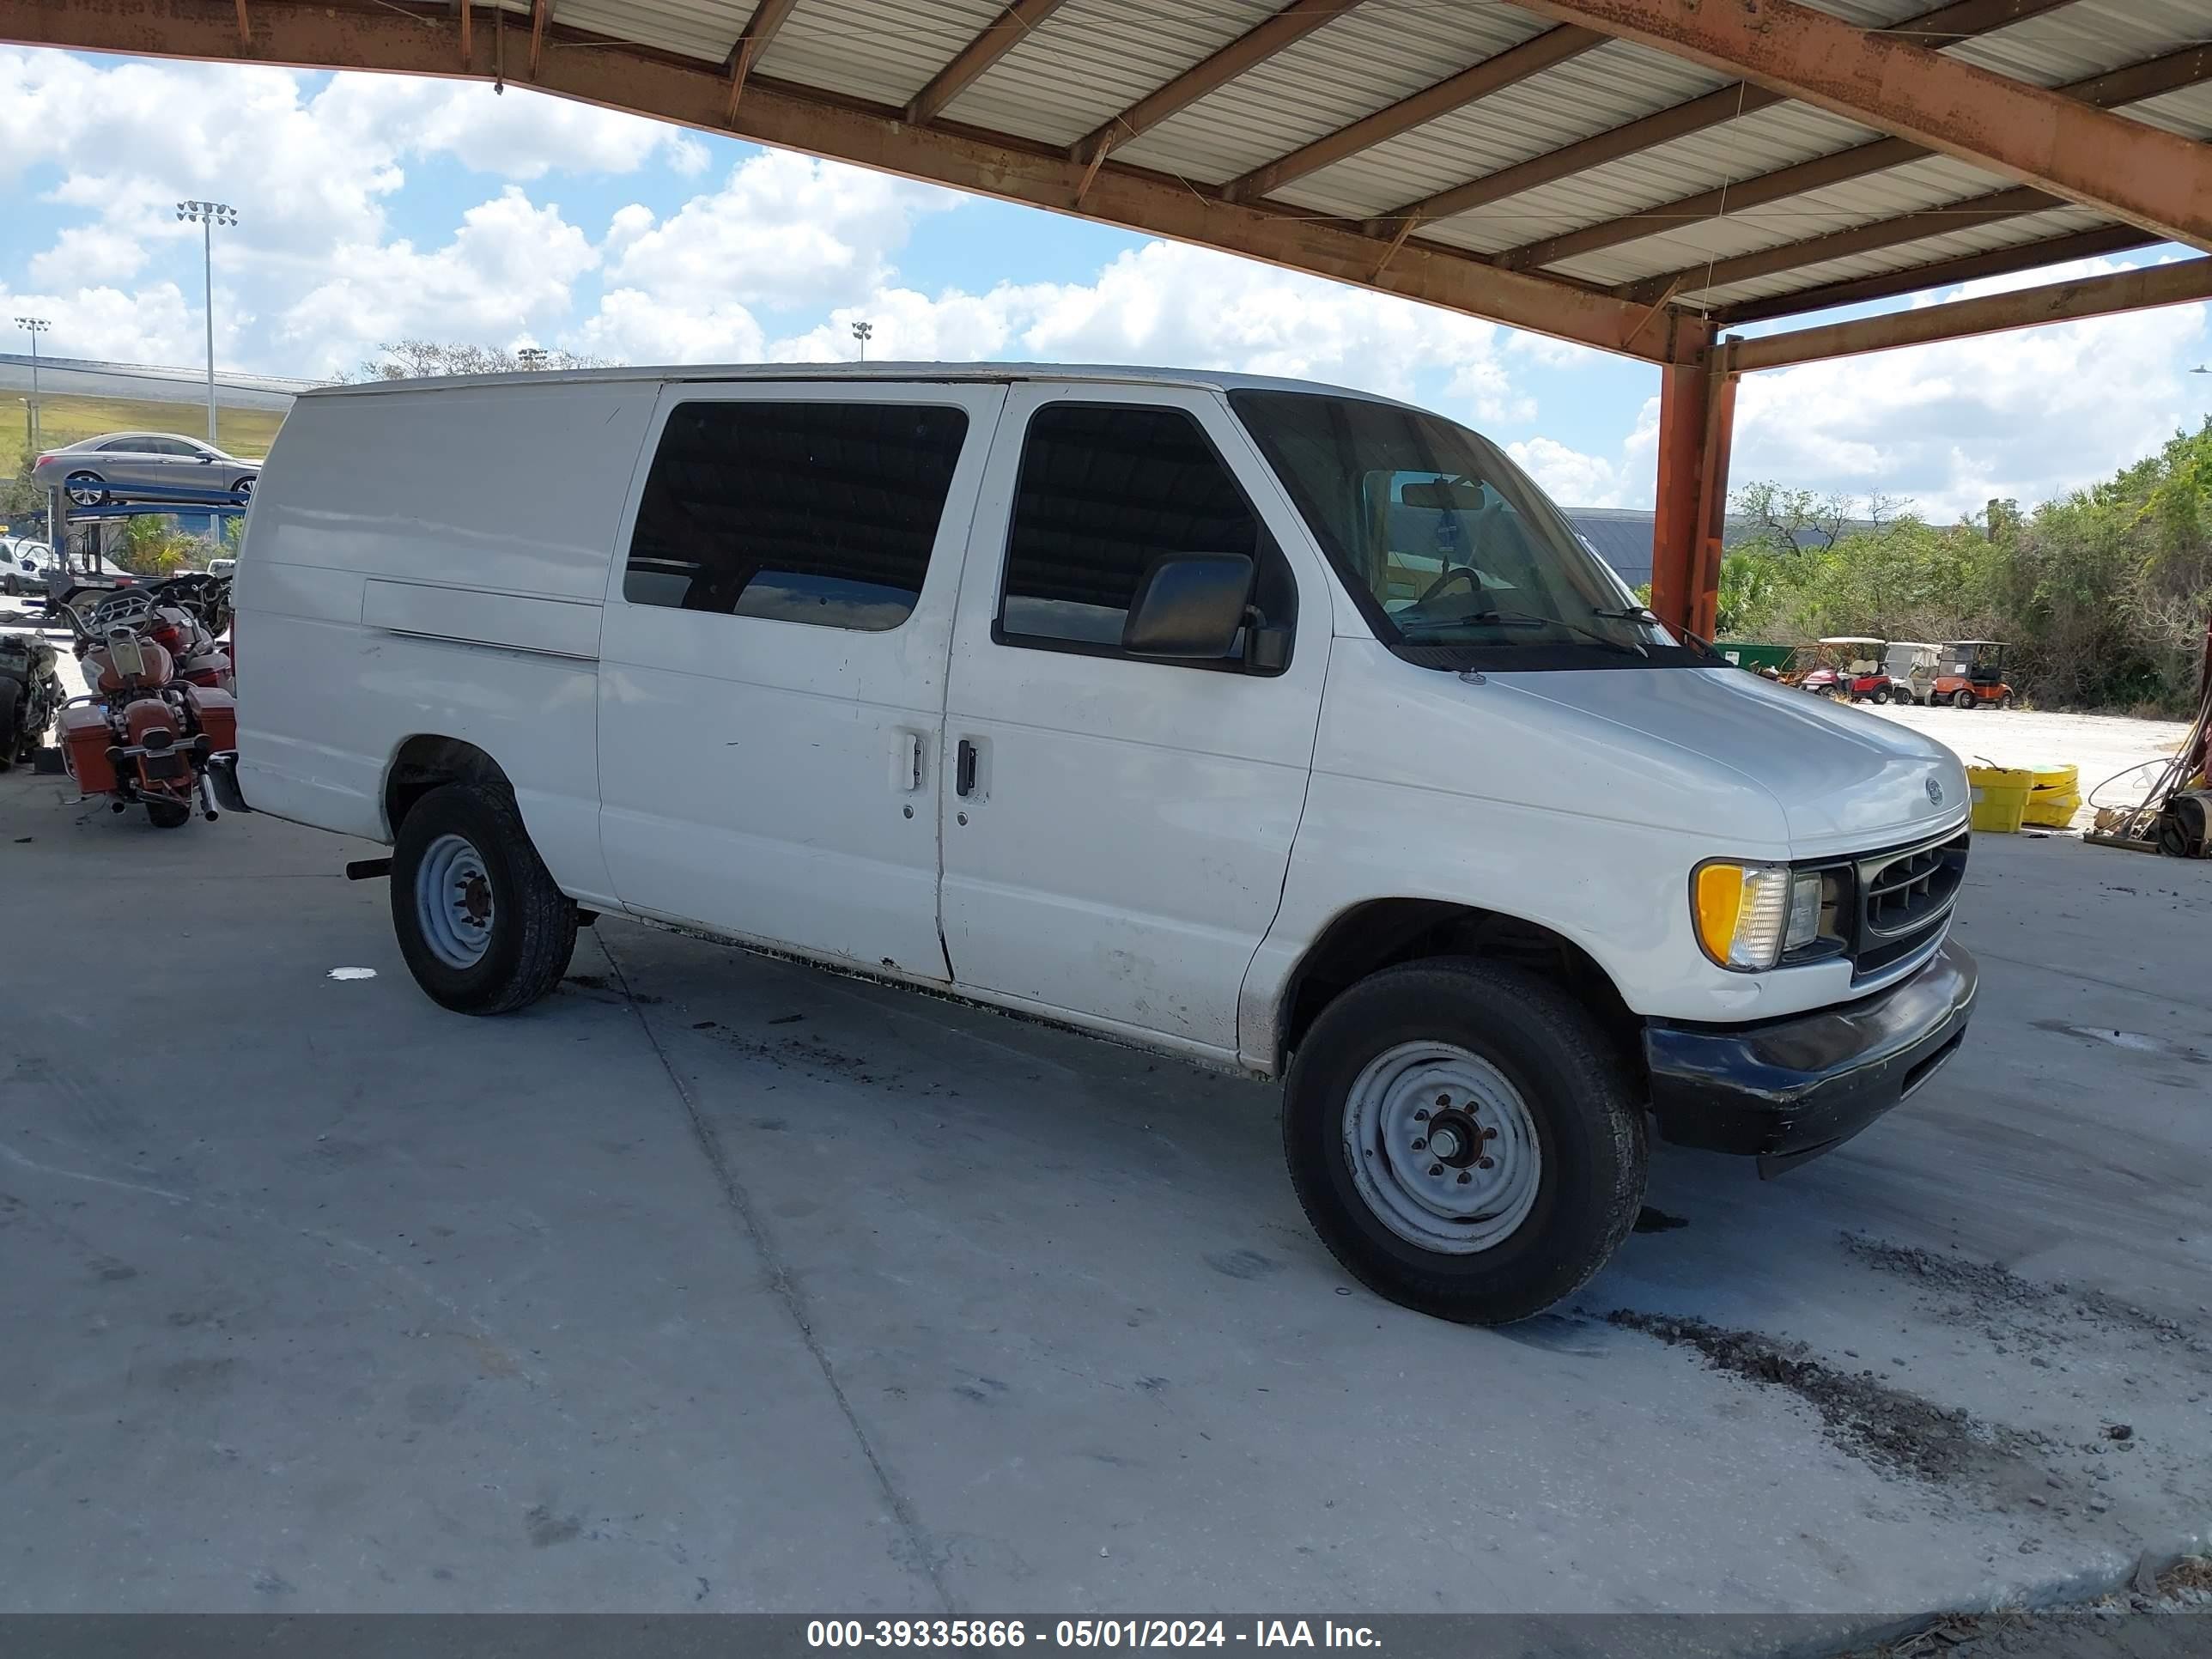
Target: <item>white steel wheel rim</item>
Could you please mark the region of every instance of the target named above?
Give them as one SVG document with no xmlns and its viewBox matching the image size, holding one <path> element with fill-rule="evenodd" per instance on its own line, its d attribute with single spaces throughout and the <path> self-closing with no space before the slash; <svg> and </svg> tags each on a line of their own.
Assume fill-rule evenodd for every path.
<svg viewBox="0 0 2212 1659">
<path fill-rule="evenodd" d="M 415 898 L 419 933 L 435 957 L 448 967 L 465 970 L 480 962 L 489 948 L 496 916 L 488 869 L 477 848 L 461 836 L 448 834 L 437 837 L 426 850 L 416 873 Z"/>
<path fill-rule="evenodd" d="M 1399 1044 L 1371 1060 L 1347 1091 L 1342 1122 L 1344 1152 L 1356 1190 L 1374 1217 L 1400 1239 L 1432 1253 L 1465 1256 L 1493 1249 L 1516 1233 L 1533 1210 L 1540 1188 L 1543 1158 L 1533 1118 L 1520 1091 L 1496 1066 L 1457 1045 L 1425 1041 Z"/>
</svg>

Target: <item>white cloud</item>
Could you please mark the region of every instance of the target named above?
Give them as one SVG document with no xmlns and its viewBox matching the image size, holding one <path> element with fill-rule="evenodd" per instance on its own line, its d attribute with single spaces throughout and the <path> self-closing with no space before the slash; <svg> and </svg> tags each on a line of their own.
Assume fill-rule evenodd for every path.
<svg viewBox="0 0 2212 1659">
<path fill-rule="evenodd" d="M 619 289 L 604 295 L 598 312 L 580 325 L 561 335 L 559 344 L 577 355 L 635 364 L 757 362 L 767 356 L 764 332 L 750 311 L 736 303 L 692 310 L 662 305 L 636 289 Z"/>
<path fill-rule="evenodd" d="M 1860 495 L 1877 492 L 1909 498 L 1930 516 L 1950 520 L 1978 510 L 1992 497 L 2038 501 L 2101 479 L 2152 451 L 2179 426 L 2195 424 L 2203 406 L 2185 380 L 2204 350 L 2207 307 L 2199 304 L 2101 318 L 1750 374 L 1740 383 L 1732 477 L 1738 484 L 1764 478 Z M 2112 262 L 2094 261 L 2032 275 L 1976 283 L 1921 302 L 2001 291 L 2124 268 Z"/>
<path fill-rule="evenodd" d="M 28 269 L 33 281 L 58 288 L 72 284 L 104 283 L 125 280 L 136 274 L 146 263 L 147 251 L 140 241 L 103 225 L 69 227 L 61 231 L 54 246 L 32 258 Z"/>
<path fill-rule="evenodd" d="M 503 94 L 483 84 L 392 76 L 348 75 L 336 77 L 312 102 L 315 118 L 343 135 L 349 144 L 398 156 L 448 155 L 472 169 L 522 183 L 537 179 L 551 171 L 632 173 L 659 155 L 680 173 L 695 173 L 707 165 L 708 151 L 696 138 L 669 125 L 509 85 Z"/>
<path fill-rule="evenodd" d="M 295 343 L 310 374 L 348 369 L 380 343 L 408 336 L 504 343 L 530 326 L 566 314 L 574 279 L 598 263 L 598 254 L 583 232 L 563 219 L 557 205 L 537 206 L 516 186 L 468 211 L 453 240 L 442 248 L 422 253 L 407 241 L 336 248 L 329 263 L 335 273 L 285 310 L 279 336 Z"/>
<path fill-rule="evenodd" d="M 951 289 L 932 296 L 908 288 L 876 284 L 834 306 L 821 325 L 767 343 L 771 361 L 839 361 L 856 355 L 850 325 L 865 318 L 874 328 L 869 356 L 882 360 L 1036 360 L 1177 365 L 1318 380 L 1413 398 L 1419 374 L 1441 373 L 1453 411 L 1483 420 L 1525 419 L 1533 411 L 1498 357 L 1505 331 L 1486 322 L 1180 244 L 1154 242 L 1120 256 L 1088 283 L 1003 284 L 978 295 Z M 652 232 L 641 240 L 619 215 L 607 246 L 628 240 L 631 252 L 610 258 L 611 273 L 635 289 L 620 329 L 610 323 L 568 343 L 581 351 L 585 339 L 643 336 L 679 345 L 716 332 L 716 311 L 751 293 L 743 280 L 710 281 L 709 246 L 746 258 L 733 220 L 727 238 L 690 234 L 681 259 Z M 859 262 L 843 253 L 830 253 L 828 282 L 817 268 L 798 267 L 779 276 L 778 292 L 804 276 L 823 295 Z"/>
<path fill-rule="evenodd" d="M 46 319 L 53 326 L 41 349 L 52 356 L 98 356 L 110 361 L 160 364 L 191 362 L 203 349 L 198 307 L 189 305 L 174 283 L 163 283 L 127 293 L 112 287 L 82 288 L 72 293 L 15 291 L 0 283 L 0 319 L 29 314 Z M 95 354 L 78 348 L 78 342 L 93 342 L 100 348 Z"/>
<path fill-rule="evenodd" d="M 1644 402 L 1616 460 L 1583 453 L 1544 436 L 1506 445 L 1508 452 L 1559 504 L 1571 507 L 1650 507 L 1655 494 L 1659 399 L 1654 396 Z"/>
<path fill-rule="evenodd" d="M 641 226 L 628 208 L 617 218 L 623 245 L 610 263 L 610 281 L 643 290 L 678 308 L 703 311 L 728 305 L 812 306 L 855 301 L 891 280 L 890 254 L 905 242 L 915 217 L 957 206 L 962 198 L 950 191 L 787 153 L 772 152 L 750 157 L 735 167 L 719 191 L 695 197 L 664 222 Z"/>
<path fill-rule="evenodd" d="M 504 97 L 479 84 L 348 74 L 325 77 L 264 67 L 88 59 L 55 52 L 0 48 L 0 190 L 37 171 L 56 173 L 44 200 L 84 216 L 27 261 L 30 281 L 63 298 L 81 290 L 80 316 L 103 314 L 92 296 L 155 265 L 197 266 L 198 228 L 175 217 L 178 199 L 210 197 L 239 204 L 240 225 L 215 233 L 219 354 L 225 362 L 283 372 L 320 372 L 349 361 L 383 329 L 416 334 L 466 326 L 473 337 L 503 337 L 551 307 L 568 310 L 567 283 L 591 262 L 578 256 L 575 233 L 531 210 L 547 240 L 533 258 L 508 258 L 495 248 L 497 225 L 469 215 L 450 250 L 430 255 L 391 240 L 386 210 L 415 158 L 450 157 L 474 169 L 520 180 L 561 171 L 626 174 L 659 160 L 677 173 L 697 172 L 709 154 L 697 140 L 670 126 L 510 87 Z M 101 357 L 128 356 L 149 335 L 118 321 L 118 333 L 53 339 L 55 350 Z M 479 304 L 461 290 L 471 268 L 488 279 Z M 191 362 L 200 349 L 193 343 L 166 360 Z"/>
</svg>

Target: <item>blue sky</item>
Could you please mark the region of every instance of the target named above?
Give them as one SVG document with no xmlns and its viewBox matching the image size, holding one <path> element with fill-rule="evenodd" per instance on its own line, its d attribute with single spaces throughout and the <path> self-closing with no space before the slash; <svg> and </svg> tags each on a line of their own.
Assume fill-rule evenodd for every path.
<svg viewBox="0 0 2212 1659">
<path fill-rule="evenodd" d="M 192 365 L 204 351 L 199 236 L 173 215 L 180 196 L 235 202 L 242 223 L 217 234 L 217 357 L 225 367 L 311 376 L 338 374 L 397 337 L 550 345 L 627 362 L 787 360 L 851 356 L 850 322 L 868 319 L 876 356 L 1133 362 L 1250 369 L 1364 386 L 1434 406 L 1497 437 L 1570 506 L 1649 504 L 1657 378 L 1650 368 L 1461 316 L 1105 228 L 508 89 L 427 80 L 128 60 L 0 47 L 0 324 L 23 312 L 52 319 L 43 348 L 58 355 Z M 1911 499 L 1938 516 L 1972 511 L 1994 495 L 2033 501 L 2100 477 L 2212 410 L 2205 307 L 2191 306 L 1747 377 L 1740 403 L 1736 479 Z"/>
</svg>

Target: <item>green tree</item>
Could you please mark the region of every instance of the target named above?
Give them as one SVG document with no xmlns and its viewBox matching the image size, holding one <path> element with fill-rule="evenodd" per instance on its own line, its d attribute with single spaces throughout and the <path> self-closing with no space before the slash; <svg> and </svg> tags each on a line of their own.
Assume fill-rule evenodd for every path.
<svg viewBox="0 0 2212 1659">
<path fill-rule="evenodd" d="M 352 380 L 387 380 L 454 375 L 514 373 L 528 368 L 516 349 L 465 343 L 407 339 L 382 344 L 374 357 L 363 361 Z M 608 360 L 550 349 L 533 366 L 541 369 L 568 369 L 610 366 Z"/>
</svg>

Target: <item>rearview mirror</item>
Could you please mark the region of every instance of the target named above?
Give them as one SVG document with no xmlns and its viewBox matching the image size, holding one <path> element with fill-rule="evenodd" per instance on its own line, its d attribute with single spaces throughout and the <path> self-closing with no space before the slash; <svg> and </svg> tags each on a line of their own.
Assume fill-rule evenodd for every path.
<svg viewBox="0 0 2212 1659">
<path fill-rule="evenodd" d="M 1255 578 L 1255 563 L 1247 554 L 1166 554 L 1153 560 L 1139 582 L 1122 630 L 1121 647 L 1130 655 L 1174 659 L 1215 659 L 1228 657 L 1243 624 Z"/>
</svg>

